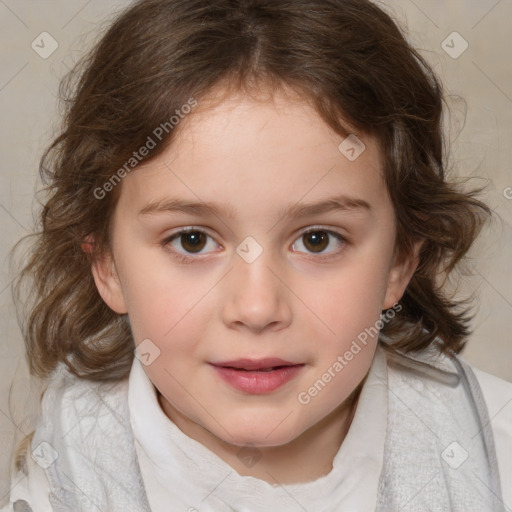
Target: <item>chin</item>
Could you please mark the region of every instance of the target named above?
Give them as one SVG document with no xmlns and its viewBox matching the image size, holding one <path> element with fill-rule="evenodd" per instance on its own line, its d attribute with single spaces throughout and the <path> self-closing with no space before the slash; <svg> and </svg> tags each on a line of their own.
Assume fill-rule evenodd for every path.
<svg viewBox="0 0 512 512">
<path fill-rule="evenodd" d="M 265 419 L 260 416 L 258 421 L 247 422 L 247 420 L 240 423 L 225 424 L 225 427 L 231 435 L 227 435 L 225 431 L 216 429 L 215 435 L 219 435 L 226 442 L 232 445 L 239 446 L 252 446 L 262 448 L 282 446 L 291 442 L 301 435 L 305 431 L 296 425 L 288 424 L 286 420 L 281 423 L 275 421 L 275 416 L 269 419 Z"/>
</svg>

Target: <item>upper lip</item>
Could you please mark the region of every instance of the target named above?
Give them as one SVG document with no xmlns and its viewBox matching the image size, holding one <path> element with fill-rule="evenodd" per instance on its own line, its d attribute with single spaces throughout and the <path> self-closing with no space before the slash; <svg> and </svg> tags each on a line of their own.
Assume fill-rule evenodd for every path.
<svg viewBox="0 0 512 512">
<path fill-rule="evenodd" d="M 214 366 L 248 370 L 256 370 L 267 369 L 275 367 L 294 366 L 301 364 L 284 360 L 279 358 L 268 358 L 256 359 L 243 358 L 235 360 L 210 363 Z"/>
</svg>

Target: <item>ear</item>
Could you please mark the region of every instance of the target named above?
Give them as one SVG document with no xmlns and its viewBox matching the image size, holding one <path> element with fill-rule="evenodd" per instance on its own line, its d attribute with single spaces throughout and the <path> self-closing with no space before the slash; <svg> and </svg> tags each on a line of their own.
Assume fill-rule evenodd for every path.
<svg viewBox="0 0 512 512">
<path fill-rule="evenodd" d="M 123 292 L 113 257 L 110 252 L 94 258 L 91 269 L 95 283 L 99 293 L 106 304 L 115 312 L 120 314 L 124 314 L 128 312 L 126 305 Z"/>
<path fill-rule="evenodd" d="M 383 309 L 391 308 L 394 305 L 402 298 L 403 294 L 419 263 L 419 254 L 424 241 L 419 239 L 413 246 L 413 251 L 408 255 L 395 253 L 394 259 L 388 275 L 388 280 L 386 292 L 383 305 Z"/>
</svg>

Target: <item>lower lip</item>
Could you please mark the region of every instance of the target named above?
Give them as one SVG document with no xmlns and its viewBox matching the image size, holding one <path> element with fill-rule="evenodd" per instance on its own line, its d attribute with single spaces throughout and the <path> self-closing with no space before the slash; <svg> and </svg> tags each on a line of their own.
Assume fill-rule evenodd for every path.
<svg viewBox="0 0 512 512">
<path fill-rule="evenodd" d="M 262 394 L 269 393 L 276 390 L 294 378 L 300 371 L 304 365 L 296 365 L 279 368 L 271 371 L 249 371 L 239 370 L 232 368 L 213 366 L 222 379 L 235 388 L 246 393 L 257 394 Z"/>
</svg>

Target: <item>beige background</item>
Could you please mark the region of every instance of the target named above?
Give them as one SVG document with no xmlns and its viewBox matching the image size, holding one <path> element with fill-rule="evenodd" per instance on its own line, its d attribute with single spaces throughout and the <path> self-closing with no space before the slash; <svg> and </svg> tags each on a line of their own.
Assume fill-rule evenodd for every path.
<svg viewBox="0 0 512 512">
<path fill-rule="evenodd" d="M 394 11 L 400 22 L 408 27 L 409 38 L 443 78 L 452 112 L 446 124 L 451 135 L 454 167 L 459 174 L 481 177 L 474 184 L 487 183 L 488 190 L 485 198 L 496 213 L 497 220 L 473 252 L 471 263 L 476 276 L 466 279 L 462 290 L 479 292 L 479 304 L 474 322 L 474 335 L 464 353 L 465 357 L 477 367 L 512 381 L 512 268 L 512 81 L 510 20 L 512 16 L 512 2 L 507 0 L 394 0 L 381 3 Z M 1 157 L 0 186 L 0 217 L 2 241 L 0 245 L 0 330 L 2 334 L 0 349 L 0 501 L 8 493 L 7 458 L 14 434 L 28 431 L 29 426 L 23 423 L 23 413 L 32 409 L 27 401 L 28 381 L 22 341 L 12 304 L 9 287 L 12 276 L 9 272 L 8 255 L 12 245 L 33 226 L 34 192 L 39 186 L 37 167 L 42 151 L 55 133 L 58 120 L 57 99 L 59 79 L 97 36 L 99 28 L 119 9 L 129 4 L 127 0 L 0 0 L 0 37 L 2 61 L 0 68 Z M 41 58 L 30 45 L 43 32 L 48 32 L 58 43 L 58 49 L 46 59 Z M 467 51 L 457 56 L 465 45 L 464 40 L 468 45 Z M 452 57 L 441 47 L 444 40 L 447 47 Z M 12 381 L 11 405 L 8 396 Z"/>
</svg>

